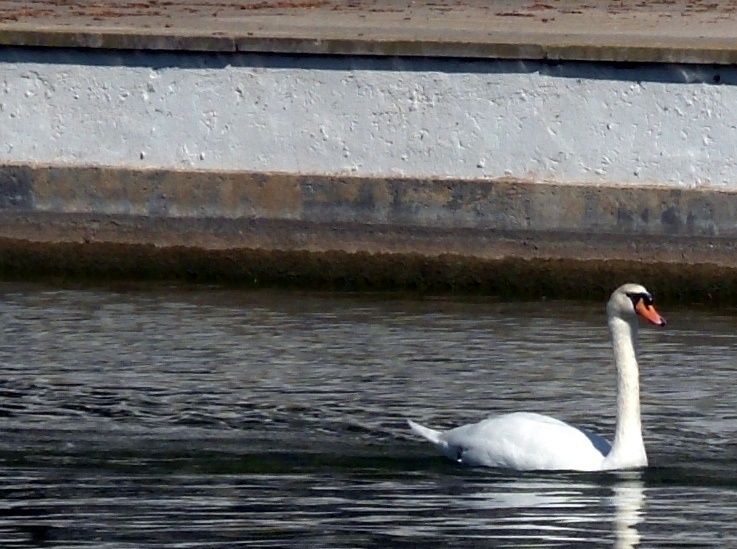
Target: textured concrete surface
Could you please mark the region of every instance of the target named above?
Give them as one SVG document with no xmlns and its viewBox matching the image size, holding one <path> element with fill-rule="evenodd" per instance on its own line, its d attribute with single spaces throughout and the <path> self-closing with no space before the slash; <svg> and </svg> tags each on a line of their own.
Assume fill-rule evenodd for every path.
<svg viewBox="0 0 737 549">
<path fill-rule="evenodd" d="M 175 0 L 166 2 L 115 0 L 89 2 L 1 0 L 0 5 L 0 45 L 129 49 L 156 49 L 233 52 L 238 51 L 323 54 L 464 57 L 694 63 L 734 63 L 737 59 L 737 37 L 734 32 L 736 3 L 732 0 L 673 0 L 654 2 L 625 2 L 618 0 L 594 0 L 584 3 L 573 0 L 447 0 L 421 1 L 399 0 L 241 0 Z"/>
<path fill-rule="evenodd" d="M 296 57 L 283 55 L 135 52 L 0 48 L 0 163 L 25 162 L 178 169 L 185 168 L 395 177 L 518 178 L 559 183 L 660 184 L 678 187 L 707 186 L 737 189 L 734 166 L 737 162 L 737 68 L 654 64 L 630 66 L 574 62 L 561 64 L 532 61 Z"/>
</svg>

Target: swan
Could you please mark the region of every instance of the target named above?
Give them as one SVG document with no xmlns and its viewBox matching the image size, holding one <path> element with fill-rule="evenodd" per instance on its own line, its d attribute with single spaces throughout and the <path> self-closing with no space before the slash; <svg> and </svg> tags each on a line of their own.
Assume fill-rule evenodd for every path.
<svg viewBox="0 0 737 549">
<path fill-rule="evenodd" d="M 512 413 L 490 418 L 443 432 L 428 428 L 409 420 L 412 431 L 433 443 L 444 455 L 462 464 L 503 468 L 523 471 L 538 470 L 599 471 L 646 467 L 648 462 L 642 436 L 639 394 L 639 376 L 636 352 L 638 325 L 637 315 L 658 326 L 665 326 L 665 319 L 654 309 L 652 296 L 641 284 L 623 284 L 612 293 L 606 307 L 617 373 L 617 413 L 614 440 L 612 444 L 602 437 L 572 426 L 548 416 L 524 412 Z"/>
</svg>

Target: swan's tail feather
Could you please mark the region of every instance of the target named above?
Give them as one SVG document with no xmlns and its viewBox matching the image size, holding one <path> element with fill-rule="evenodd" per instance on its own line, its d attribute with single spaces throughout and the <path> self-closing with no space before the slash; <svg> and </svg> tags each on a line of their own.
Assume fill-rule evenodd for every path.
<svg viewBox="0 0 737 549">
<path fill-rule="evenodd" d="M 431 429 L 423 426 L 410 420 L 407 420 L 409 425 L 413 432 L 423 437 L 429 441 L 437 445 L 442 445 L 444 444 L 440 439 L 441 432 L 436 430 Z"/>
</svg>

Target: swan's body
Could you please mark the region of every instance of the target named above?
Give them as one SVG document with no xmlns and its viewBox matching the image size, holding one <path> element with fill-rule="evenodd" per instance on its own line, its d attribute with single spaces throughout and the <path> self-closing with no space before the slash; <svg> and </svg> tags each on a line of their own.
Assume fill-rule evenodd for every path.
<svg viewBox="0 0 737 549">
<path fill-rule="evenodd" d="M 519 412 L 490 418 L 474 424 L 465 425 L 442 433 L 428 429 L 410 421 L 413 431 L 435 443 L 447 457 L 465 464 L 525 470 L 545 470 L 562 469 L 587 471 L 599 469 L 604 455 L 609 452 L 611 446 L 604 438 L 596 437 L 596 445 L 585 432 L 552 417 L 533 413 Z"/>
<path fill-rule="evenodd" d="M 550 417 L 533 413 L 514 413 L 498 416 L 443 432 L 430 429 L 409 420 L 413 431 L 431 442 L 447 457 L 467 465 L 498 467 L 520 470 L 561 470 L 594 471 L 645 467 L 648 463 L 641 430 L 638 365 L 636 360 L 637 314 L 658 325 L 665 325 L 665 320 L 653 309 L 651 296 L 644 287 L 634 284 L 624 284 L 613 293 L 607 305 L 608 323 L 612 337 L 615 363 L 617 371 L 617 422 L 614 440 L 611 444 L 601 437 L 587 432 Z"/>
</svg>

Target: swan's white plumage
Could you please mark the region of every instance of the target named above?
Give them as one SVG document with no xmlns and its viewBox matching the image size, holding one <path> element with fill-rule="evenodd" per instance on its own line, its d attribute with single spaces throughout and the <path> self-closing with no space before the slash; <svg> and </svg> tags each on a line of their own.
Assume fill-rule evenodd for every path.
<svg viewBox="0 0 737 549">
<path fill-rule="evenodd" d="M 559 469 L 589 471 L 600 470 L 604 456 L 594 445 L 584 432 L 552 417 L 529 412 L 518 412 L 486 419 L 477 423 L 466 425 L 443 432 L 436 431 L 410 421 L 413 431 L 434 443 L 444 455 L 467 465 L 496 467 L 523 470 L 554 470 Z"/>
<path fill-rule="evenodd" d="M 534 413 L 521 412 L 502 415 L 442 432 L 408 421 L 414 432 L 430 441 L 446 456 L 463 464 L 526 470 L 566 470 L 589 471 L 643 467 L 648 464 L 641 432 L 639 400 L 639 377 L 635 346 L 637 335 L 637 313 L 660 326 L 666 324 L 652 306 L 651 296 L 644 287 L 634 284 L 624 284 L 613 293 L 607 305 L 609 325 L 612 336 L 618 386 L 617 409 L 617 425 L 613 445 L 598 435 L 587 433 L 554 418 Z"/>
</svg>

